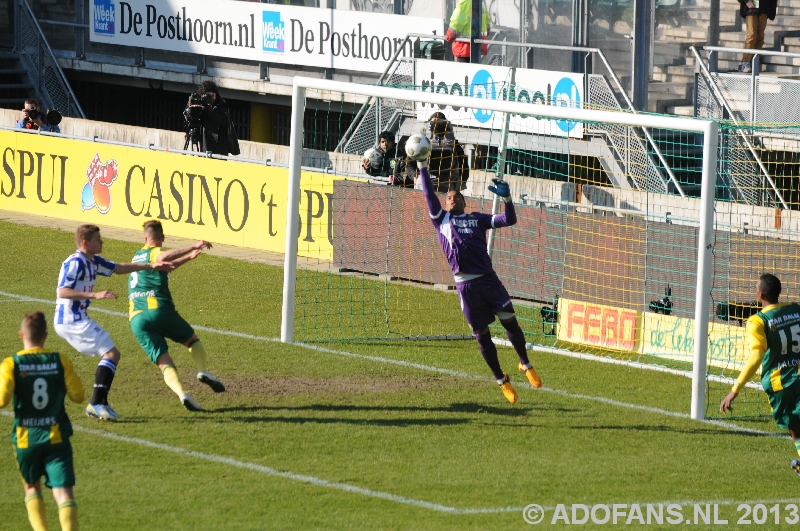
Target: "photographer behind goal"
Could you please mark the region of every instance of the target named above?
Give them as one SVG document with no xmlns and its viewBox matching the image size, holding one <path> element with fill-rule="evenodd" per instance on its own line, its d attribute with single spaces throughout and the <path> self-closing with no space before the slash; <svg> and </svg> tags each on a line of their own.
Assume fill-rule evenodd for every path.
<svg viewBox="0 0 800 531">
<path fill-rule="evenodd" d="M 29 98 L 24 101 L 24 106 L 15 127 L 22 129 L 41 130 L 47 132 L 61 133 L 60 129 L 58 125 L 61 121 L 61 114 L 56 110 L 51 110 L 46 113 L 42 112 L 38 100 L 34 98 Z"/>
<path fill-rule="evenodd" d="M 196 92 L 191 94 L 186 108 L 183 113 L 186 121 L 186 145 L 184 149 L 191 147 L 203 152 L 226 156 L 232 152 L 229 148 L 229 131 L 230 119 L 228 105 L 220 95 L 217 85 L 210 81 L 204 81 L 198 87 Z M 234 155 L 239 155 L 238 150 L 235 151 Z"/>
</svg>

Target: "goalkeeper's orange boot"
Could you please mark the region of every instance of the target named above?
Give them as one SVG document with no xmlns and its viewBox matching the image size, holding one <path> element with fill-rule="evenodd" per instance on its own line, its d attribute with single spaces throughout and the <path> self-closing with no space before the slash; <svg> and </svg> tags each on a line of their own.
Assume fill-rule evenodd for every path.
<svg viewBox="0 0 800 531">
<path fill-rule="evenodd" d="M 541 379 L 533 367 L 525 369 L 522 363 L 519 363 L 518 368 L 519 371 L 524 373 L 528 380 L 531 386 L 535 388 L 541 388 L 543 384 L 542 383 Z"/>
<path fill-rule="evenodd" d="M 518 397 L 517 393 L 512 386 L 508 374 L 504 374 L 504 383 L 501 384 L 500 387 L 503 394 L 508 401 L 513 404 L 517 401 Z"/>
</svg>

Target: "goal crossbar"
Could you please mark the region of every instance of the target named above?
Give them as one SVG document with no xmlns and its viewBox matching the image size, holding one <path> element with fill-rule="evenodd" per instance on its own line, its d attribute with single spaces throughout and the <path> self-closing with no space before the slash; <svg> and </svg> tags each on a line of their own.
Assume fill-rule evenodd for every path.
<svg viewBox="0 0 800 531">
<path fill-rule="evenodd" d="M 691 412 L 691 418 L 702 419 L 705 415 L 705 387 L 712 257 L 714 196 L 717 164 L 718 125 L 714 121 L 586 109 L 443 94 L 295 76 L 293 80 L 286 233 L 281 333 L 281 341 L 288 344 L 294 342 L 294 322 L 300 199 L 300 180 L 304 132 L 303 125 L 306 93 L 309 89 L 327 93 L 336 92 L 341 94 L 401 100 L 473 109 L 482 109 L 505 113 L 571 121 L 592 122 L 635 127 L 659 127 L 703 134 L 703 149 L 699 235 L 698 239 L 697 272 Z"/>
</svg>

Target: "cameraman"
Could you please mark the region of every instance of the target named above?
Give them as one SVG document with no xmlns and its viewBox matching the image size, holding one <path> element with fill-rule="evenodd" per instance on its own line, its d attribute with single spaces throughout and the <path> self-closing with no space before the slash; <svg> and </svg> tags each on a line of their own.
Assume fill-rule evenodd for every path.
<svg viewBox="0 0 800 531">
<path fill-rule="evenodd" d="M 41 112 L 38 100 L 34 98 L 29 98 L 25 100 L 24 107 L 21 113 L 20 118 L 15 127 L 22 129 L 41 130 L 47 132 L 61 133 L 60 129 L 58 125 L 49 126 L 47 122 L 47 114 Z"/>
<path fill-rule="evenodd" d="M 460 191 L 466 188 L 466 183 L 469 178 L 469 164 L 462 145 L 455 138 L 453 125 L 442 112 L 434 112 L 429 118 L 425 133 L 431 143 L 431 150 L 428 169 L 431 175 L 435 175 L 438 179 L 435 183 L 438 192 Z"/>
<path fill-rule="evenodd" d="M 204 81 L 198 87 L 196 94 L 200 96 L 199 102 L 190 96 L 188 109 L 201 109 L 200 120 L 202 128 L 202 151 L 225 156 L 229 155 L 227 139 L 228 124 L 230 119 L 228 105 L 220 95 L 217 85 L 211 81 Z"/>
</svg>

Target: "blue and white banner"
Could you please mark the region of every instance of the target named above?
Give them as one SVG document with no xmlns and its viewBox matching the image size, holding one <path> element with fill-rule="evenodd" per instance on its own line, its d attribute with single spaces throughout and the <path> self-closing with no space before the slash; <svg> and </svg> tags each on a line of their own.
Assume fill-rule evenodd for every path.
<svg viewBox="0 0 800 531">
<path fill-rule="evenodd" d="M 415 71 L 415 85 L 424 91 L 490 99 L 508 100 L 532 104 L 531 113 L 535 113 L 535 105 L 548 105 L 578 108 L 582 107 L 584 100 L 584 74 L 528 69 L 516 69 L 514 87 L 510 86 L 510 68 L 505 67 L 457 63 L 429 60 L 417 60 Z M 427 120 L 432 113 L 441 110 L 454 125 L 488 129 L 502 129 L 503 114 L 479 109 L 466 109 L 416 103 L 416 113 L 418 120 Z M 577 122 L 512 115 L 509 126 L 509 131 L 577 138 L 583 137 L 583 123 Z"/>
<path fill-rule="evenodd" d="M 383 72 L 395 51 L 399 48 L 408 33 L 443 33 L 443 21 L 438 19 L 374 13 L 222 0 L 92 0 L 90 41 L 121 45 L 274 63 L 331 68 L 361 72 Z M 412 57 L 412 46 L 408 43 L 401 52 L 402 57 Z"/>
</svg>

